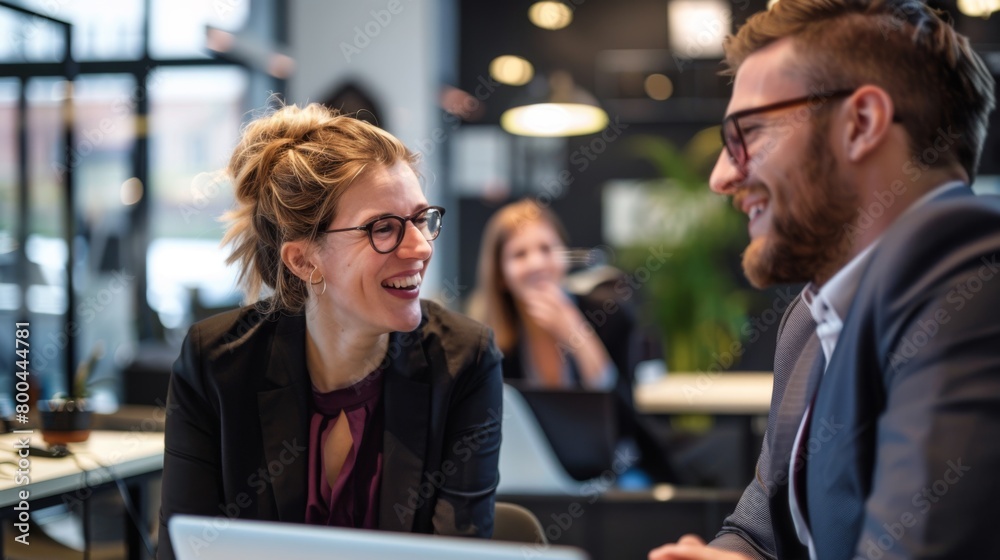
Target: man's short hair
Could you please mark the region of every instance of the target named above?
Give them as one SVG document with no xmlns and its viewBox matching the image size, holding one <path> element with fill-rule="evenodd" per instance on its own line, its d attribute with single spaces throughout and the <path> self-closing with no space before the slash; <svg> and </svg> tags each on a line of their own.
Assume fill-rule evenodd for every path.
<svg viewBox="0 0 1000 560">
<path fill-rule="evenodd" d="M 920 166 L 945 167 L 958 162 L 966 171 L 971 181 L 975 177 L 988 127 L 988 117 L 994 106 L 994 80 L 984 62 L 972 49 L 967 38 L 954 31 L 949 14 L 932 9 L 919 0 L 779 0 L 771 10 L 753 15 L 736 35 L 728 37 L 725 42 L 727 74 L 734 74 L 746 58 L 758 50 L 780 39 L 791 38 L 800 56 L 798 71 L 802 73 L 811 92 L 831 91 L 869 84 L 881 87 L 892 97 L 896 113 L 909 135 L 912 155 Z"/>
</svg>

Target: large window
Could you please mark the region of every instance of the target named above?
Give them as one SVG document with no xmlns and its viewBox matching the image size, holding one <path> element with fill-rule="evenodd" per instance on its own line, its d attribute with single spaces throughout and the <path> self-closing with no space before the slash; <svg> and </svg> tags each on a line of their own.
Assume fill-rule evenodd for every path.
<svg viewBox="0 0 1000 560">
<path fill-rule="evenodd" d="M 166 328 L 182 328 L 193 319 L 191 310 L 201 308 L 213 309 L 237 304 L 239 297 L 234 287 L 236 273 L 224 264 L 226 253 L 219 246 L 224 224 L 218 218 L 233 205 L 233 189 L 225 175 L 225 167 L 237 141 L 249 82 L 242 69 L 205 67 L 194 69 L 163 69 L 151 78 L 150 136 L 152 204 L 152 241 L 148 251 L 149 302 Z"/>
<path fill-rule="evenodd" d="M 56 62 L 62 59 L 65 47 L 65 41 L 62 31 L 62 27 L 52 22 L 6 9 L 0 9 L 0 36 L 5 38 L 0 44 L 0 61 L 7 62 Z"/>
<path fill-rule="evenodd" d="M 0 336 L 25 318 L 31 325 L 34 374 L 43 398 L 64 390 L 72 370 L 98 346 L 105 353 L 94 375 L 115 380 L 146 343 L 171 343 L 200 311 L 237 304 L 234 276 L 219 245 L 224 226 L 217 218 L 232 205 L 232 189 L 222 174 L 250 104 L 249 90 L 281 90 L 281 84 L 232 61 L 213 61 L 205 47 L 206 25 L 240 34 L 244 38 L 271 45 L 276 32 L 269 12 L 251 20 L 250 2 L 187 0 L 24 0 L 16 4 L 46 18 L 0 7 L 0 124 L 0 324 Z M 0 365 L 0 415 L 12 370 L 6 361 Z M 67 28 L 58 21 L 67 22 L 72 30 L 71 52 L 75 66 L 65 65 Z M 21 177 L 27 177 L 27 216 L 21 218 Z M 24 169 L 18 121 L 27 121 Z M 121 396 L 120 384 L 104 384 L 106 398 Z M 273 2 L 264 0 L 252 6 L 271 11 Z M 73 205 L 67 210 L 67 195 L 72 193 Z"/>
<path fill-rule="evenodd" d="M 68 2 L 55 2 L 51 0 L 27 0 L 22 5 L 38 12 L 73 23 L 74 35 L 72 52 L 75 60 L 120 60 L 137 59 L 142 56 L 142 30 L 144 14 L 144 2 L 132 0 L 75 0 Z"/>
<path fill-rule="evenodd" d="M 0 334 L 3 340 L 13 340 L 15 322 L 20 320 L 19 316 L 22 294 L 18 283 L 17 230 L 21 223 L 18 214 L 19 202 L 17 148 L 18 112 L 17 108 L 20 91 L 19 80 L 0 77 Z M 0 391 L 0 395 L 9 391 L 13 380 L 14 360 L 4 359 L 0 365 L 0 382 L 4 389 Z M 13 414 L 12 401 L 0 398 L 0 415 L 7 416 Z"/>
<path fill-rule="evenodd" d="M 204 47 L 206 26 L 229 31 L 237 31 L 243 28 L 248 20 L 250 2 L 243 0 L 151 0 L 151 10 L 150 51 L 153 58 L 207 57 Z"/>
</svg>

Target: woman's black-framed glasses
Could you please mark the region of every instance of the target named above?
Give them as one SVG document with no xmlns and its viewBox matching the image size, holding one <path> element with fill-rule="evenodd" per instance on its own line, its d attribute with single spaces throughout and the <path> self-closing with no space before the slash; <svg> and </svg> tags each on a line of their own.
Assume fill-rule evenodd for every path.
<svg viewBox="0 0 1000 560">
<path fill-rule="evenodd" d="M 354 227 L 327 230 L 321 233 L 333 233 L 360 230 L 367 232 L 371 246 L 377 253 L 384 254 L 393 252 L 401 243 L 405 235 L 407 221 L 412 223 L 428 242 L 436 239 L 440 233 L 445 209 L 437 206 L 431 206 L 420 210 L 407 217 L 392 215 L 381 216 L 363 225 Z"/>
<path fill-rule="evenodd" d="M 808 96 L 788 100 L 759 107 L 747 109 L 735 112 L 729 115 L 722 121 L 721 132 L 723 145 L 729 154 L 730 160 L 741 172 L 745 172 L 749 157 L 743 133 L 738 121 L 742 118 L 757 114 L 789 108 L 810 103 L 816 103 L 818 108 L 826 105 L 825 101 L 849 96 L 855 92 L 856 88 L 851 89 L 844 89 L 823 93 L 815 93 Z M 894 116 L 894 122 L 900 122 Z"/>
</svg>

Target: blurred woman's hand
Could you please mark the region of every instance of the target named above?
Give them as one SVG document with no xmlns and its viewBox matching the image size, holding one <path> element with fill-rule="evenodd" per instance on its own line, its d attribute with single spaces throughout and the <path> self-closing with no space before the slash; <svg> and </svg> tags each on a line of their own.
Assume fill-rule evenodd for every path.
<svg viewBox="0 0 1000 560">
<path fill-rule="evenodd" d="M 571 351 L 577 346 L 588 336 L 593 336 L 593 330 L 577 307 L 560 286 L 553 282 L 544 281 L 535 284 L 525 290 L 523 305 L 525 311 L 536 324 L 547 332 L 562 346 Z"/>
</svg>

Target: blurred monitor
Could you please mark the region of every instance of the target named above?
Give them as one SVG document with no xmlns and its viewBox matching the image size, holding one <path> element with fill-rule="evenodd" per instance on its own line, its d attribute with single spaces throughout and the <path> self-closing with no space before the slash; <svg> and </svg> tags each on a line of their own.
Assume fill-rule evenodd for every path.
<svg viewBox="0 0 1000 560">
<path fill-rule="evenodd" d="M 612 467 L 619 432 L 616 411 L 616 399 L 614 393 L 590 391 L 579 389 L 556 389 L 540 388 L 515 380 L 505 381 L 520 392 L 532 410 L 541 428 L 551 445 L 555 454 L 570 476 L 581 481 L 597 477 Z"/>
</svg>

